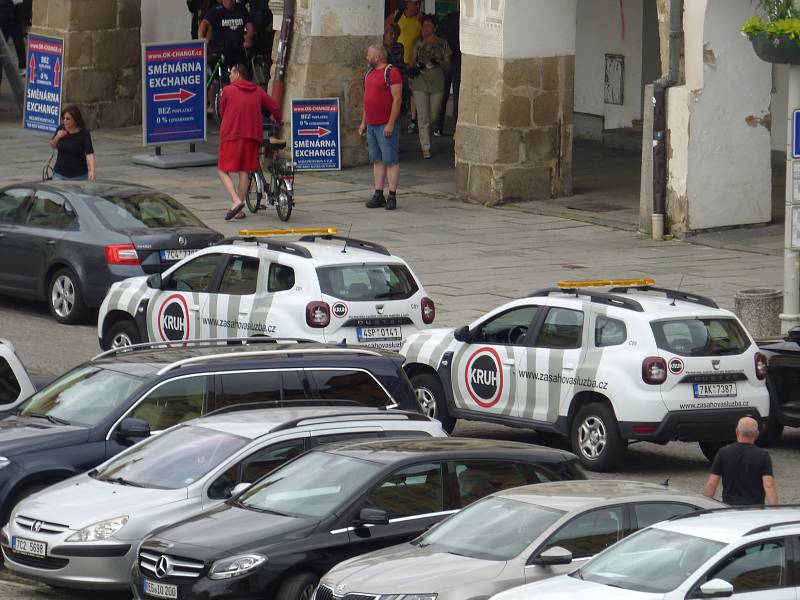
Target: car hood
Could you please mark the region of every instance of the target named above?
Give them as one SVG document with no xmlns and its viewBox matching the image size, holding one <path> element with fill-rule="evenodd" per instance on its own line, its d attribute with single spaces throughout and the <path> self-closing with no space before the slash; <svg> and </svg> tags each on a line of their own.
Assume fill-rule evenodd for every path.
<svg viewBox="0 0 800 600">
<path fill-rule="evenodd" d="M 335 589 L 344 584 L 346 589 L 354 593 L 375 594 L 395 594 L 440 592 L 451 587 L 469 588 L 495 578 L 501 574 L 507 563 L 503 561 L 493 561 L 477 559 L 416 547 L 410 544 L 402 544 L 352 559 L 337 566 L 325 576 L 324 582 Z"/>
<path fill-rule="evenodd" d="M 399 353 L 407 358 L 407 363 L 412 362 L 425 362 L 429 364 L 438 361 L 442 354 L 453 339 L 454 328 L 437 328 L 433 329 L 428 329 L 409 335 L 403 344 Z"/>
<path fill-rule="evenodd" d="M 12 457 L 24 453 L 38 452 L 50 449 L 87 443 L 90 430 L 84 426 L 52 424 L 45 419 L 11 416 L 0 420 L 0 456 Z"/>
<path fill-rule="evenodd" d="M 563 575 L 511 589 L 494 596 L 492 600 L 529 600 L 534 597 L 538 600 L 571 600 L 575 598 L 590 598 L 594 600 L 649 600 L 664 599 L 664 594 L 649 593 L 622 589 L 579 579 L 574 577 Z"/>
<path fill-rule="evenodd" d="M 186 488 L 171 490 L 135 487 L 93 479 L 84 473 L 51 486 L 22 502 L 15 512 L 39 520 L 65 524 L 71 529 L 79 529 L 100 521 L 125 515 L 138 520 L 147 520 L 147 512 L 171 503 L 186 500 L 188 495 Z M 119 539 L 124 539 L 124 535 L 116 535 Z"/>
</svg>

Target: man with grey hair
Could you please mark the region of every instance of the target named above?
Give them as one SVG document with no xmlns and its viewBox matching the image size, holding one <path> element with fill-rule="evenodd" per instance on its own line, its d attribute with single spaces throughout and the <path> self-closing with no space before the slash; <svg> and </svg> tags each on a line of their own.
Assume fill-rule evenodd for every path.
<svg viewBox="0 0 800 600">
<path fill-rule="evenodd" d="M 758 422 L 750 417 L 742 417 L 737 424 L 736 433 L 736 443 L 724 447 L 719 450 L 713 462 L 710 474 L 704 488 L 704 496 L 713 497 L 721 479 L 723 486 L 722 500 L 729 505 L 778 505 L 778 499 L 771 458 L 767 451 L 754 445 L 759 434 Z"/>
</svg>

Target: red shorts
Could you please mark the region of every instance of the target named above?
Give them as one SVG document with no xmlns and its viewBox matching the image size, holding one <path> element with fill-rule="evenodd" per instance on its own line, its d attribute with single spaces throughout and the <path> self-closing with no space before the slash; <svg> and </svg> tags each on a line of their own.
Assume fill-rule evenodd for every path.
<svg viewBox="0 0 800 600">
<path fill-rule="evenodd" d="M 236 139 L 227 141 L 220 142 L 218 160 L 218 169 L 224 172 L 255 172 L 259 167 L 259 154 L 260 144 L 257 140 L 249 139 Z"/>
</svg>

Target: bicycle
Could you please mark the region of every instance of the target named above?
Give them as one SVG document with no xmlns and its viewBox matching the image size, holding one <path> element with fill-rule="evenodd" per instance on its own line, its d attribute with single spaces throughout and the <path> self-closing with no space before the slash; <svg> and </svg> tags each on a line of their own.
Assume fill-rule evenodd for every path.
<svg viewBox="0 0 800 600">
<path fill-rule="evenodd" d="M 227 74 L 224 67 L 225 63 L 225 57 L 224 52 L 220 52 L 215 65 L 211 70 L 206 83 L 207 96 L 211 97 L 213 102 L 213 112 L 216 125 L 219 126 L 221 122 L 220 105 L 222 92 L 224 87 L 227 83 L 226 78 Z"/>
<path fill-rule="evenodd" d="M 289 220 L 294 205 L 293 188 L 295 172 L 293 163 L 280 156 L 278 152 L 286 147 L 286 141 L 274 139 L 267 135 L 265 141 L 261 143 L 259 169 L 250 174 L 250 181 L 246 201 L 248 209 L 254 214 L 266 206 L 261 206 L 265 195 L 270 206 L 275 206 L 279 219 L 285 222 Z M 266 170 L 270 176 L 268 184 L 264 174 L 263 164 L 268 161 Z"/>
</svg>

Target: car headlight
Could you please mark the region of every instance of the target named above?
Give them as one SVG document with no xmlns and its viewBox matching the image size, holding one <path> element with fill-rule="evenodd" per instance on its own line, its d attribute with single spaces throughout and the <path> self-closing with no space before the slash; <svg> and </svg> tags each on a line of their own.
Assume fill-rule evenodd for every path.
<svg viewBox="0 0 800 600">
<path fill-rule="evenodd" d="M 88 526 L 78 531 L 66 540 L 70 542 L 83 542 L 100 541 L 108 539 L 118 532 L 130 519 L 127 515 L 118 517 L 98 522 Z"/>
<path fill-rule="evenodd" d="M 11 463 L 10 459 L 6 457 L 2 456 L 0 456 L 0 469 L 4 468 L 10 465 Z"/>
<path fill-rule="evenodd" d="M 222 559 L 215 562 L 212 566 L 209 573 L 209 578 L 217 580 L 236 577 L 247 573 L 258 567 L 269 559 L 267 557 L 259 554 L 244 554 Z"/>
<path fill-rule="evenodd" d="M 409 594 L 387 595 L 381 595 L 379 600 L 436 600 L 438 594 L 434 593 L 429 594 Z"/>
</svg>

